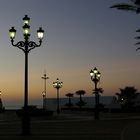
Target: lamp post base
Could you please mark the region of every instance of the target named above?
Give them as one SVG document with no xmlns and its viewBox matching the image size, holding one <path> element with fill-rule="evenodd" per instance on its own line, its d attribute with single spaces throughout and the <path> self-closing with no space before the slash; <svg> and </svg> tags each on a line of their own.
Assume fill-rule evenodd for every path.
<svg viewBox="0 0 140 140">
<path fill-rule="evenodd" d="M 99 113 L 100 112 L 96 111 L 94 113 L 94 118 L 95 120 L 99 120 Z"/>
<path fill-rule="evenodd" d="M 28 113 L 24 111 L 23 117 L 22 120 L 22 130 L 21 135 L 26 136 L 27 136 L 31 135 L 30 128 L 30 118 Z"/>
<path fill-rule="evenodd" d="M 60 114 L 60 110 L 57 110 L 57 114 Z"/>
</svg>

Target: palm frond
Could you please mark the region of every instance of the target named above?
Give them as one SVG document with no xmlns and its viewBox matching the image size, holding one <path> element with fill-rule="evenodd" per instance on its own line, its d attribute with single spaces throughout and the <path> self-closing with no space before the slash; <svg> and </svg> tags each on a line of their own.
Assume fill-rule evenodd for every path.
<svg viewBox="0 0 140 140">
<path fill-rule="evenodd" d="M 117 96 L 120 96 L 120 93 L 116 93 Z"/>
<path fill-rule="evenodd" d="M 135 45 L 140 45 L 140 42 L 136 42 L 138 43 L 135 43 Z"/>
<path fill-rule="evenodd" d="M 131 0 L 134 1 L 136 5 L 140 5 L 140 0 Z"/>
<path fill-rule="evenodd" d="M 136 36 L 138 37 L 135 37 L 135 39 L 140 39 L 140 36 Z"/>
<path fill-rule="evenodd" d="M 137 29 L 136 32 L 140 32 L 140 29 Z"/>
<path fill-rule="evenodd" d="M 111 8 L 116 8 L 120 10 L 124 10 L 129 11 L 137 12 L 137 9 L 139 9 L 135 6 L 123 3 L 121 4 L 116 4 L 110 7 Z"/>
<path fill-rule="evenodd" d="M 140 42 L 136 42 L 138 43 L 135 43 L 135 45 L 140 45 Z M 136 50 L 137 52 L 140 48 L 140 47 L 139 46 Z"/>
<path fill-rule="evenodd" d="M 137 52 L 140 48 L 140 47 L 139 46 L 136 50 Z"/>
</svg>

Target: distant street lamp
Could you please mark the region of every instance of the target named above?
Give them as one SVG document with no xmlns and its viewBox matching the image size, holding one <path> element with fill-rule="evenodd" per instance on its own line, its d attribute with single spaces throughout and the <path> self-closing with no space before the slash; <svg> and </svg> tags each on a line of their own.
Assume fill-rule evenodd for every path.
<svg viewBox="0 0 140 140">
<path fill-rule="evenodd" d="M 59 101 L 59 89 L 62 88 L 63 84 L 63 82 L 60 82 L 58 78 L 57 77 L 56 82 L 53 82 L 53 87 L 57 89 L 57 114 L 61 113 L 60 112 Z"/>
<path fill-rule="evenodd" d="M 13 46 L 18 48 L 22 50 L 25 54 L 25 79 L 24 96 L 24 106 L 23 110 L 22 127 L 22 135 L 30 135 L 30 119 L 28 109 L 28 53 L 33 49 L 37 47 L 40 47 L 42 43 L 42 40 L 44 36 L 44 30 L 42 30 L 41 26 L 38 31 L 37 29 L 38 40 L 39 38 L 39 44 L 34 43 L 36 42 L 30 41 L 30 28 L 29 23 L 30 19 L 26 14 L 25 17 L 23 19 L 24 24 L 22 28 L 23 28 L 23 31 L 24 41 L 20 41 L 15 44 L 14 45 L 14 40 L 16 35 L 16 31 L 14 27 L 12 27 L 9 31 L 11 42 L 11 43 Z"/>
<path fill-rule="evenodd" d="M 44 86 L 43 99 L 43 109 L 46 109 L 46 80 L 50 78 L 46 76 L 46 71 L 43 76 L 44 77 L 40 77 L 44 80 Z"/>
<path fill-rule="evenodd" d="M 100 80 L 101 73 L 98 71 L 96 67 L 90 71 L 91 80 L 94 82 L 95 86 L 94 90 L 95 96 L 95 108 L 94 117 L 97 121 L 99 118 L 99 88 L 98 90 L 97 85 Z"/>
</svg>

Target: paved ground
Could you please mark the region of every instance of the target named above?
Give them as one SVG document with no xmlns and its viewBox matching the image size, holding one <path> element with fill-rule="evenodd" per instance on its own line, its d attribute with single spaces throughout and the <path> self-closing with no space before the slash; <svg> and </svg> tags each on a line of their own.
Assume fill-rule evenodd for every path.
<svg viewBox="0 0 140 140">
<path fill-rule="evenodd" d="M 117 115 L 115 115 L 111 118 L 107 115 L 102 118 L 100 119 L 102 120 L 95 121 L 91 114 L 86 115 L 84 114 L 71 114 L 65 113 L 67 114 L 60 114 L 58 117 L 57 115 L 52 118 L 32 118 L 31 123 L 31 136 L 21 136 L 21 123 L 20 119 L 16 117 L 17 116 L 13 113 L 14 114 L 8 113 L 10 114 L 2 115 L 0 113 L 0 140 L 12 140 L 10 139 L 19 140 L 25 140 L 23 139 L 30 140 L 39 140 L 37 139 L 54 140 L 58 139 L 65 140 L 103 140 L 107 139 L 108 140 L 140 140 L 140 121 L 139 116 L 132 116 L 123 118 L 122 116 L 118 117 L 114 117 Z"/>
</svg>

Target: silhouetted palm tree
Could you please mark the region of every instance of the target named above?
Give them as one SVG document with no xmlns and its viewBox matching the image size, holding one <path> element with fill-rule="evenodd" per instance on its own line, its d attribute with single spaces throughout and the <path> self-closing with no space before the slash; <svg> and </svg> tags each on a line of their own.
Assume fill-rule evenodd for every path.
<svg viewBox="0 0 140 140">
<path fill-rule="evenodd" d="M 86 94 L 85 90 L 79 90 L 75 92 L 77 93 L 76 94 L 80 96 L 80 99 L 78 103 L 77 104 L 81 109 L 82 107 L 83 106 L 87 103 L 82 100 L 82 95 Z"/>
<path fill-rule="evenodd" d="M 69 99 L 68 103 L 65 105 L 68 106 L 69 108 L 74 105 L 72 103 L 71 101 L 71 98 L 75 95 L 72 93 L 67 93 L 66 95 Z"/>
<path fill-rule="evenodd" d="M 130 0 L 131 3 L 129 5 L 128 3 L 124 3 L 116 4 L 110 7 L 111 8 L 115 8 L 120 10 L 131 11 L 137 13 L 135 14 L 139 14 L 140 12 L 140 0 Z M 136 37 L 134 38 L 139 40 L 140 38 L 140 36 L 136 36 L 138 37 Z M 139 41 L 134 45 L 140 45 L 140 41 Z M 140 29 L 139 29 L 137 30 L 136 31 L 136 32 L 140 32 Z M 140 48 L 139 46 L 136 50 L 139 50 Z"/>
<path fill-rule="evenodd" d="M 118 97 L 118 102 L 121 103 L 122 107 L 127 108 L 127 109 L 132 108 L 134 104 L 134 100 L 137 96 L 139 93 L 138 94 L 137 89 L 134 88 L 136 87 L 125 87 L 124 89 L 120 88 L 120 93 L 116 93 L 116 94 Z"/>
</svg>

